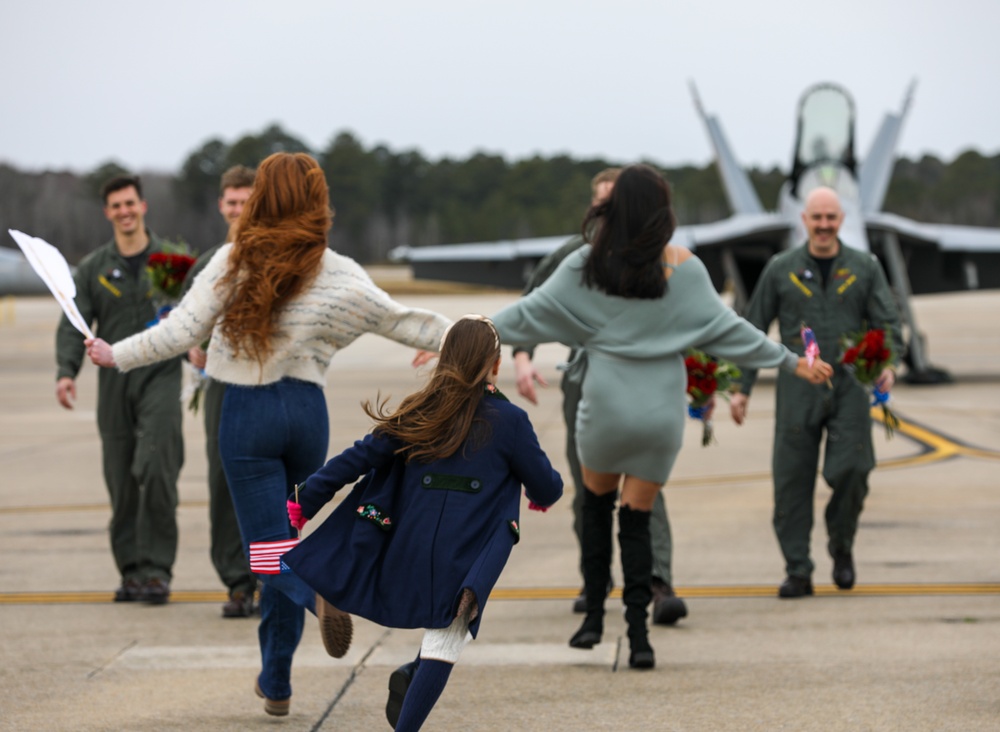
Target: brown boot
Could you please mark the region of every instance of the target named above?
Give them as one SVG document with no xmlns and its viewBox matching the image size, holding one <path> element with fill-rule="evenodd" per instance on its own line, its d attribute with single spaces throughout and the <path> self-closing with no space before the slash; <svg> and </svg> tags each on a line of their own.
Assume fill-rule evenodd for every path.
<svg viewBox="0 0 1000 732">
<path fill-rule="evenodd" d="M 273 700 L 266 697 L 259 685 L 259 680 L 256 680 L 254 690 L 256 695 L 260 698 L 264 699 L 264 709 L 267 714 L 274 716 L 288 716 L 290 708 L 290 698 L 282 700 Z"/>
<path fill-rule="evenodd" d="M 165 580 L 156 578 L 147 580 L 142 586 L 140 599 L 146 603 L 158 605 L 165 604 L 169 601 L 170 593 L 169 583 Z"/>
<path fill-rule="evenodd" d="M 687 610 L 686 605 L 682 599 L 676 596 L 671 584 L 664 581 L 657 577 L 653 577 L 651 583 L 652 598 L 653 606 L 652 617 L 654 624 L 663 625 L 674 625 L 679 619 L 687 616 Z"/>
<path fill-rule="evenodd" d="M 336 608 L 317 593 L 316 598 L 316 614 L 319 621 L 323 644 L 328 654 L 335 658 L 342 658 L 347 652 L 351 644 L 353 629 L 351 615 Z"/>
<path fill-rule="evenodd" d="M 228 600 L 222 607 L 222 617 L 227 618 L 240 618 L 251 617 L 257 610 L 253 592 L 236 590 L 231 593 Z"/>
</svg>

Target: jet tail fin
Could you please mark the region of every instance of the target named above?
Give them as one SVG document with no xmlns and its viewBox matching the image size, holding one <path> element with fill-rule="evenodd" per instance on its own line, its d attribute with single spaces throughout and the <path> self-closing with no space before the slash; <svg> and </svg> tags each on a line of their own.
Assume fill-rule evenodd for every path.
<svg viewBox="0 0 1000 732">
<path fill-rule="evenodd" d="M 901 110 L 896 114 L 888 113 L 873 141 L 870 149 L 860 167 L 858 176 L 861 206 L 863 213 L 875 213 L 881 210 L 892 173 L 895 159 L 895 151 L 902 125 L 911 104 L 917 80 L 913 80 L 909 86 Z"/>
<path fill-rule="evenodd" d="M 694 83 L 690 81 L 690 87 L 696 108 L 705 125 L 715 152 L 717 166 L 722 178 L 727 198 L 734 213 L 756 214 L 765 212 L 747 174 L 739 165 L 716 117 L 706 114 L 703 108 Z"/>
</svg>

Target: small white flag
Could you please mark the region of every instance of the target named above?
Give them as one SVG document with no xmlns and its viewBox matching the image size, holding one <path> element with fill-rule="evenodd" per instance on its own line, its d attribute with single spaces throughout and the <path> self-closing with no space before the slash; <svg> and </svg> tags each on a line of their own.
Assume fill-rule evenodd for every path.
<svg viewBox="0 0 1000 732">
<path fill-rule="evenodd" d="M 58 249 L 42 239 L 25 234 L 17 230 L 9 229 L 9 232 L 23 252 L 28 261 L 50 290 L 74 327 L 90 339 L 94 336 L 75 304 L 76 289 L 72 274 L 68 264 Z"/>
</svg>

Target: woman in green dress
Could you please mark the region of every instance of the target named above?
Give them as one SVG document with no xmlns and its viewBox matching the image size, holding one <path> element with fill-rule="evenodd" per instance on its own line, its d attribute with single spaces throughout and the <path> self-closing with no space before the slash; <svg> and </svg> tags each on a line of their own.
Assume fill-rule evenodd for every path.
<svg viewBox="0 0 1000 732">
<path fill-rule="evenodd" d="M 669 186 L 658 172 L 642 164 L 624 169 L 607 201 L 589 210 L 582 227 L 590 243 L 568 257 L 543 285 L 493 316 L 502 341 L 515 345 L 557 341 L 579 350 L 568 377 L 582 380 L 582 396 L 577 417 L 577 441 L 586 491 L 583 509 L 583 563 L 588 614 L 569 645 L 588 649 L 600 642 L 603 631 L 604 601 L 611 571 L 613 513 L 620 488 L 619 541 L 624 581 L 623 595 L 630 647 L 629 665 L 634 668 L 652 668 L 656 663 L 646 627 L 646 608 L 650 601 L 651 558 L 649 518 L 654 498 L 668 478 L 682 441 L 686 404 L 686 375 L 682 353 L 693 347 L 750 367 L 780 367 L 816 385 L 823 384 L 832 370 L 819 359 L 812 366 L 735 314 L 718 296 L 701 261 L 685 249 L 668 244 L 676 225 Z"/>
</svg>

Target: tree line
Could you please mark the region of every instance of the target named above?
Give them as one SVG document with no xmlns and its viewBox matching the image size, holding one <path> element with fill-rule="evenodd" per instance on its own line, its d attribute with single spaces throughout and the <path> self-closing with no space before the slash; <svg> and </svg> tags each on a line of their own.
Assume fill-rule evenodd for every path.
<svg viewBox="0 0 1000 732">
<path fill-rule="evenodd" d="M 276 151 L 311 153 L 325 170 L 336 215 L 330 243 L 333 248 L 364 263 L 384 262 L 390 249 L 403 244 L 417 246 L 569 234 L 577 230 L 589 200 L 589 181 L 599 170 L 622 162 L 597 159 L 576 160 L 564 155 L 513 160 L 482 152 L 460 159 L 429 160 L 416 150 L 394 151 L 384 145 L 364 146 L 350 131 L 337 134 L 325 149 L 316 151 L 276 124 L 231 143 L 212 138 L 191 153 L 176 174 L 140 173 L 149 207 L 146 224 L 161 237 L 190 244 L 198 252 L 221 241 L 227 232 L 216 207 L 219 177 L 229 167 L 238 163 L 252 167 Z M 55 244 L 72 264 L 110 237 L 110 227 L 101 210 L 98 191 L 105 179 L 128 171 L 112 160 L 83 175 L 66 172 L 26 172 L 0 164 L 0 227 L 19 229 Z M 969 150 L 948 163 L 932 156 L 897 160 L 884 209 L 919 221 L 1000 227 L 1000 153 L 991 157 Z M 714 164 L 668 168 L 646 161 L 662 170 L 674 188 L 676 214 L 681 224 L 707 223 L 730 215 L 721 181 Z M 785 172 L 752 168 L 749 175 L 766 209 L 775 207 Z"/>
</svg>

